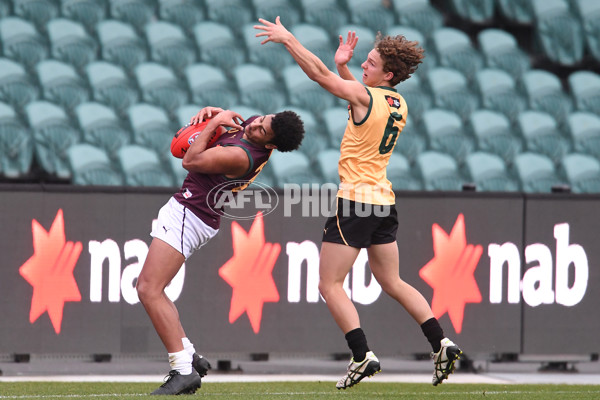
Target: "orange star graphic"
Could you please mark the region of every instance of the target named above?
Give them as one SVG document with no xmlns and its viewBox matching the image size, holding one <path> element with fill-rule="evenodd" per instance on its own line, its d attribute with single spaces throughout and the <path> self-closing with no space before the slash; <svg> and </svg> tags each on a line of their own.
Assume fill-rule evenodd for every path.
<svg viewBox="0 0 600 400">
<path fill-rule="evenodd" d="M 464 311 L 466 303 L 479 303 L 483 300 L 474 276 L 474 273 L 483 251 L 481 245 L 467 244 L 466 239 L 464 215 L 460 213 L 449 236 L 438 224 L 433 224 L 432 229 L 434 256 L 419 272 L 420 277 L 433 288 L 432 310 L 436 318 L 441 318 L 447 311 L 456 333 L 461 333 L 464 315 Z"/>
<path fill-rule="evenodd" d="M 236 222 L 232 222 L 232 233 L 234 256 L 219 269 L 219 275 L 231 286 L 233 290 L 229 315 L 229 322 L 233 324 L 245 311 L 248 316 L 253 330 L 255 334 L 259 333 L 262 316 L 262 310 L 264 302 L 279 302 L 279 295 L 272 276 L 272 271 L 282 247 L 277 243 L 265 243 L 264 232 L 263 214 L 259 211 L 248 233 Z"/>
<path fill-rule="evenodd" d="M 34 323 L 43 313 L 47 311 L 56 334 L 60 333 L 63 314 L 64 303 L 68 301 L 81 301 L 81 295 L 73 275 L 73 271 L 82 250 L 81 242 L 66 242 L 65 238 L 64 227 L 63 210 L 59 209 L 48 233 L 36 220 L 32 220 L 32 230 L 34 254 L 19 269 L 20 274 L 33 288 L 33 292 L 30 313 L 30 322 Z"/>
</svg>

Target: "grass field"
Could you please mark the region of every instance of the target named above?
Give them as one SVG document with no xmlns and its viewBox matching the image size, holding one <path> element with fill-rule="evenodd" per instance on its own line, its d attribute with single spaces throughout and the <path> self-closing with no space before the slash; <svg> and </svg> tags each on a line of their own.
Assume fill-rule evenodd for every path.
<svg viewBox="0 0 600 400">
<path fill-rule="evenodd" d="M 336 390 L 333 382 L 270 382 L 266 383 L 207 383 L 193 396 L 183 396 L 187 398 L 257 400 L 309 399 L 314 400 L 345 399 L 391 399 L 416 400 L 441 399 L 542 400 L 563 400 L 567 399 L 590 400 L 600 400 L 600 385 L 500 385 L 478 384 L 446 384 L 436 387 L 427 384 L 387 383 L 366 382 L 345 391 Z M 112 399 L 164 398 L 168 396 L 147 396 L 158 385 L 149 383 L 116 383 L 26 382 L 0 382 L 0 400 L 7 399 L 91 399 L 95 400 Z"/>
</svg>

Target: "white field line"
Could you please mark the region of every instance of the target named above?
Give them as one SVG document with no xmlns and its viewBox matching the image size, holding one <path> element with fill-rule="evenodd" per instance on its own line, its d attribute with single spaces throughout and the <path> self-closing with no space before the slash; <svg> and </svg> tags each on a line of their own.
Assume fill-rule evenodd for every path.
<svg viewBox="0 0 600 400">
<path fill-rule="evenodd" d="M 6 396 L 0 395 L 0 399 L 5 400 L 48 399 L 71 399 L 75 398 L 82 399 L 87 398 L 92 399 L 102 397 L 138 397 L 147 396 L 147 394 L 135 393 L 124 394 L 122 393 L 106 393 L 104 394 L 84 394 L 61 395 L 10 395 Z M 538 391 L 521 391 L 517 390 L 493 391 L 475 391 L 449 392 L 443 392 L 443 398 L 464 398 L 465 396 L 480 395 L 486 396 L 505 395 L 529 395 L 539 393 Z M 285 398 L 296 397 L 296 396 L 304 398 L 308 396 L 323 395 L 331 394 L 331 391 L 324 392 L 282 392 L 264 393 L 269 397 L 281 396 Z M 247 391 L 237 393 L 203 393 L 203 397 L 218 397 L 227 396 L 227 398 L 238 397 L 242 398 L 248 395 Z M 430 391 L 432 392 L 402 392 L 401 394 L 406 397 L 416 397 L 440 395 L 440 392 Z M 552 392 L 552 396 L 561 395 L 570 395 L 581 394 L 580 391 L 561 390 Z M 371 394 L 386 397 L 392 396 L 397 397 L 399 393 L 373 393 Z M 600 394 L 600 390 L 598 391 L 586 392 L 586 394 Z"/>
</svg>

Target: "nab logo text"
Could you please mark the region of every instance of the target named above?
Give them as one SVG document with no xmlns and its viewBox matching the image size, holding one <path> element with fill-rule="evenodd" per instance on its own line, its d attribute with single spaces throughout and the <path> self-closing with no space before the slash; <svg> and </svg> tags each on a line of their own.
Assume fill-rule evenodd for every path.
<svg viewBox="0 0 600 400">
<path fill-rule="evenodd" d="M 589 273 L 588 261 L 584 248 L 578 244 L 569 244 L 569 226 L 566 222 L 554 226 L 554 237 L 556 241 L 554 263 L 551 249 L 544 244 L 538 243 L 528 245 L 525 249 L 525 264 L 538 263 L 525 271 L 521 280 L 521 259 L 519 250 L 514 243 L 492 244 L 488 245 L 488 253 L 490 260 L 490 303 L 501 303 L 503 286 L 503 266 L 507 265 L 508 274 L 507 291 L 507 299 L 509 303 L 519 303 L 522 294 L 523 299 L 529 306 L 534 307 L 544 304 L 551 304 L 555 303 L 565 306 L 574 306 L 581 302 L 587 290 Z"/>
</svg>

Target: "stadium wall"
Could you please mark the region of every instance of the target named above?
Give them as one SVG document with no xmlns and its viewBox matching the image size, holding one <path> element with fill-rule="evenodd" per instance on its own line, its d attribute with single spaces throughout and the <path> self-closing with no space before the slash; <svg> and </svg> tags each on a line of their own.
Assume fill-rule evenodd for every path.
<svg viewBox="0 0 600 400">
<path fill-rule="evenodd" d="M 600 283 L 598 232 L 600 224 L 600 196 L 591 195 L 454 192 L 397 192 L 400 275 L 425 295 L 445 330 L 469 354 L 598 354 Z M 0 185 L 0 339 L 0 354 L 22 353 L 45 354 L 128 354 L 163 353 L 163 348 L 135 292 L 135 282 L 148 250 L 152 220 L 174 191 L 168 189 L 98 188 L 94 189 L 62 185 Z M 318 293 L 318 255 L 323 227 L 332 199 L 318 190 L 266 192 L 249 191 L 242 202 L 227 204 L 232 210 L 238 207 L 234 218 L 223 218 L 220 233 L 186 262 L 185 267 L 168 288 L 168 294 L 176 302 L 187 334 L 203 353 L 348 353 L 345 342 Z M 370 346 L 381 355 L 410 355 L 430 351 L 416 323 L 373 281 L 363 251 L 347 281 L 347 292 L 357 306 Z"/>
</svg>

